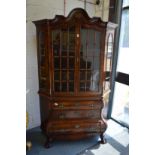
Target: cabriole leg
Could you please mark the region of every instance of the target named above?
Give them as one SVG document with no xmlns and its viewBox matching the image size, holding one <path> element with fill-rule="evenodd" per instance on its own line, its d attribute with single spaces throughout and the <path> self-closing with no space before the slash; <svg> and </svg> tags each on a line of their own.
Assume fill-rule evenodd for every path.
<svg viewBox="0 0 155 155">
<path fill-rule="evenodd" d="M 100 142 L 101 144 L 105 144 L 106 142 L 106 140 L 103 134 L 103 131 L 100 135 L 101 141 Z"/>
</svg>

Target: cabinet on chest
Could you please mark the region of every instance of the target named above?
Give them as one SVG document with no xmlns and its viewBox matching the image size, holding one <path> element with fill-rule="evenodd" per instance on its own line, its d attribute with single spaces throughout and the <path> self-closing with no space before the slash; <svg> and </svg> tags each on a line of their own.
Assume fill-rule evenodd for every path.
<svg viewBox="0 0 155 155">
<path fill-rule="evenodd" d="M 104 143 L 103 134 L 107 128 L 107 124 L 101 115 L 104 103 L 102 99 L 105 76 L 105 57 L 108 32 L 114 33 L 115 24 L 104 22 L 99 18 L 90 18 L 86 12 L 82 8 L 78 8 L 71 11 L 67 17 L 60 15 L 56 15 L 54 19 L 49 19 L 34 21 L 36 26 L 37 34 L 38 64 L 39 86 L 41 117 L 41 127 L 44 134 L 46 135 L 47 139 L 45 146 L 49 148 L 50 141 L 63 138 L 76 139 L 82 138 L 97 134 L 101 135 L 101 142 Z"/>
</svg>

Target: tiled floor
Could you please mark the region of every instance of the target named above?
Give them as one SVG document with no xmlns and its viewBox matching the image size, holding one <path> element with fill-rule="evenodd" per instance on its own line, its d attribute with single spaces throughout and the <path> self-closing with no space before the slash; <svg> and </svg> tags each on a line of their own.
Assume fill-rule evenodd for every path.
<svg viewBox="0 0 155 155">
<path fill-rule="evenodd" d="M 42 146 L 45 140 L 45 138 L 41 133 L 39 128 L 35 128 L 27 132 L 27 140 L 31 140 L 33 145 L 31 150 L 27 151 L 27 155 L 104 155 L 128 155 L 129 143 L 129 138 L 128 129 L 121 126 L 115 122 L 109 119 L 108 124 L 108 128 L 106 132 L 106 135 L 107 143 L 103 145 L 103 144 L 98 143 L 99 139 L 99 137 L 94 137 L 87 139 L 75 141 L 54 141 L 51 148 L 50 149 L 46 149 Z"/>
</svg>

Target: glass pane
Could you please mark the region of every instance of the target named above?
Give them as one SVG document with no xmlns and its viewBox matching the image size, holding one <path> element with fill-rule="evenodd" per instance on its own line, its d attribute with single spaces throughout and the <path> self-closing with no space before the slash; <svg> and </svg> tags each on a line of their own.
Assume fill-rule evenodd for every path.
<svg viewBox="0 0 155 155">
<path fill-rule="evenodd" d="M 88 70 L 93 69 L 93 57 L 87 57 L 87 68 Z"/>
<path fill-rule="evenodd" d="M 120 47 L 124 48 L 128 48 L 129 46 L 129 10 L 123 10 L 122 13 L 121 27 L 120 40 Z"/>
<path fill-rule="evenodd" d="M 65 92 L 67 91 L 67 83 L 66 82 L 62 82 L 62 91 Z"/>
<path fill-rule="evenodd" d="M 70 27 L 69 30 L 69 52 L 71 50 L 75 50 L 75 27 L 73 26 L 74 27 Z"/>
<path fill-rule="evenodd" d="M 99 84 L 98 80 L 95 80 L 91 81 L 90 87 L 90 91 L 98 91 L 99 85 Z"/>
<path fill-rule="evenodd" d="M 70 52 L 71 51 L 75 50 L 75 40 L 74 35 L 71 35 L 70 33 L 70 37 L 69 48 Z M 72 37 L 72 38 L 71 39 L 71 37 Z"/>
<path fill-rule="evenodd" d="M 80 91 L 98 91 L 99 85 L 99 79 L 100 61 L 100 52 L 101 32 L 96 31 L 92 29 L 81 29 L 81 41 L 80 58 L 80 81 L 81 79 L 80 86 Z M 85 71 L 82 71 L 83 70 Z"/>
<path fill-rule="evenodd" d="M 69 82 L 69 91 L 72 92 L 74 91 L 74 82 Z"/>
<path fill-rule="evenodd" d="M 62 52 L 62 56 L 67 56 L 67 50 L 61 50 Z"/>
<path fill-rule="evenodd" d="M 80 71 L 80 80 L 86 80 L 86 71 Z"/>
<path fill-rule="evenodd" d="M 54 32 L 53 30 L 52 36 L 53 50 L 53 52 L 54 56 L 58 56 L 60 51 L 60 30 L 55 30 Z"/>
<path fill-rule="evenodd" d="M 96 31 L 95 34 L 95 49 L 94 56 L 100 56 L 100 49 L 101 47 L 100 48 L 101 43 L 99 42 L 101 42 L 101 38 L 99 37 L 101 37 L 101 33 Z"/>
<path fill-rule="evenodd" d="M 69 74 L 69 80 L 74 80 L 74 71 L 70 71 Z"/>
<path fill-rule="evenodd" d="M 70 49 L 69 54 L 69 56 L 75 56 L 75 51 L 71 51 Z"/>
<path fill-rule="evenodd" d="M 91 73 L 92 75 L 91 71 L 87 71 L 87 81 L 90 80 L 91 80 Z"/>
<path fill-rule="evenodd" d="M 54 85 L 55 91 L 58 92 L 60 91 L 60 82 L 55 82 Z"/>
<path fill-rule="evenodd" d="M 129 17 L 128 15 L 129 11 L 127 10 L 123 10 L 122 15 L 121 27 L 120 38 L 119 51 L 118 60 L 117 67 L 117 71 L 129 74 L 129 60 L 130 62 L 129 55 Z"/>
<path fill-rule="evenodd" d="M 126 126 L 129 126 L 129 85 L 124 85 L 126 84 L 121 83 L 121 79 L 119 82 L 115 82 L 114 95 L 113 100 L 112 117 L 118 121 Z M 119 43 L 120 41 L 119 48 L 119 52 L 117 66 L 117 72 L 124 73 L 129 75 L 129 61 L 131 61 L 129 57 L 130 52 L 129 51 L 129 9 L 126 9 L 122 11 L 122 16 L 121 25 L 120 38 Z M 128 0 L 124 0 L 123 2 L 123 6 L 125 6 L 129 4 L 129 2 Z M 108 101 L 107 104 L 108 106 Z M 123 80 L 122 81 L 123 83 Z"/>
<path fill-rule="evenodd" d="M 67 80 L 67 71 L 62 71 L 62 73 L 61 77 L 62 75 L 61 79 L 63 80 Z"/>
<path fill-rule="evenodd" d="M 68 40 L 68 30 L 66 29 L 62 29 L 61 35 L 62 37 L 62 49 L 63 49 L 67 50 Z"/>
<path fill-rule="evenodd" d="M 69 56 L 75 56 L 75 27 L 73 26 L 74 27 L 70 27 L 69 30 Z"/>
<path fill-rule="evenodd" d="M 92 79 L 96 85 L 99 81 L 99 71 L 98 70 L 94 70 L 92 73 L 91 77 L 91 81 Z"/>
<path fill-rule="evenodd" d="M 81 29 L 81 46 L 80 55 L 82 56 L 86 56 L 87 42 L 86 43 L 87 39 L 87 29 Z"/>
<path fill-rule="evenodd" d="M 80 69 L 86 69 L 86 60 L 82 58 L 80 58 Z"/>
<path fill-rule="evenodd" d="M 95 70 L 99 70 L 100 66 L 100 59 L 99 58 L 101 57 L 94 57 L 94 61 L 93 68 Z"/>
<path fill-rule="evenodd" d="M 123 0 L 123 7 L 129 6 L 129 0 Z"/>
<path fill-rule="evenodd" d="M 56 69 L 60 69 L 60 62 L 59 58 L 54 58 L 54 68 Z"/>
<path fill-rule="evenodd" d="M 74 67 L 75 59 L 73 58 L 69 58 L 69 67 L 70 69 L 74 69 Z"/>
<path fill-rule="evenodd" d="M 85 83 L 84 82 L 80 82 L 80 91 L 85 91 Z"/>
<path fill-rule="evenodd" d="M 112 58 L 113 46 L 113 37 L 111 33 L 110 33 L 108 37 L 107 50 L 107 58 Z"/>
<path fill-rule="evenodd" d="M 89 56 L 93 56 L 95 43 L 95 35 L 94 30 L 90 30 L 92 29 L 88 30 L 87 41 L 87 54 L 88 58 Z"/>
<path fill-rule="evenodd" d="M 61 61 L 62 65 L 61 63 L 62 66 L 62 69 L 67 69 L 67 57 L 62 57 Z"/>
<path fill-rule="evenodd" d="M 87 81 L 86 84 L 86 91 L 90 91 L 91 82 L 89 81 Z"/>
<path fill-rule="evenodd" d="M 60 80 L 60 72 L 59 71 L 55 71 L 54 74 L 54 80 Z"/>
<path fill-rule="evenodd" d="M 62 40 L 62 44 L 61 42 L 62 46 L 62 50 L 61 48 L 62 54 L 62 56 L 67 56 L 68 44 L 68 29 L 62 29 L 62 34 L 61 32 Z"/>
<path fill-rule="evenodd" d="M 126 125 L 129 125 L 129 86 L 118 82 L 115 82 L 115 86 L 114 95 L 113 101 L 112 116 L 114 118 L 120 122 Z"/>
</svg>

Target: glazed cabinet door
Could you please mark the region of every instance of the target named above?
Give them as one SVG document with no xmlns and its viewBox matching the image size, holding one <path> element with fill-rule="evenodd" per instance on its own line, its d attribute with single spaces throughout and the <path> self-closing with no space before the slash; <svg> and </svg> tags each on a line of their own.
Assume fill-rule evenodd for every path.
<svg viewBox="0 0 155 155">
<path fill-rule="evenodd" d="M 38 66 L 39 82 L 39 92 L 42 93 L 49 95 L 50 94 L 49 77 L 49 60 L 48 56 L 49 58 L 48 51 L 48 46 L 47 41 L 48 43 L 47 31 L 46 27 L 39 27 L 37 31 L 38 50 Z"/>
<path fill-rule="evenodd" d="M 59 94 L 64 94 L 68 93 L 69 94 L 73 94 L 75 90 L 75 59 L 76 55 L 75 44 L 76 40 L 75 39 L 75 26 L 64 26 L 61 28 L 53 29 L 52 32 L 52 42 L 53 66 L 53 87 L 54 93 Z"/>
<path fill-rule="evenodd" d="M 102 58 L 101 51 L 101 39 L 102 33 L 99 31 L 94 29 L 82 27 L 80 33 L 80 43 L 79 66 L 79 93 L 99 93 L 100 89 L 101 77 L 101 56 Z"/>
</svg>

